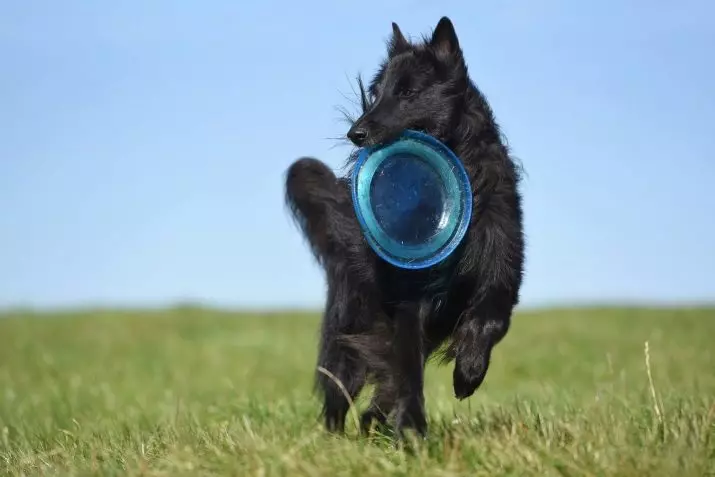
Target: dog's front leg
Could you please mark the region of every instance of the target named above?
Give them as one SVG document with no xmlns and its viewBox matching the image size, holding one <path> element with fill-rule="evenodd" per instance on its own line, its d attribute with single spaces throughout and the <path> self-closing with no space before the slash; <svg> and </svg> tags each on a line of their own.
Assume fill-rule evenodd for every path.
<svg viewBox="0 0 715 477">
<path fill-rule="evenodd" d="M 487 372 L 493 347 L 502 340 L 510 326 L 512 312 L 519 299 L 524 257 L 520 209 L 514 203 L 511 208 L 484 210 L 469 232 L 469 240 L 458 273 L 462 289 L 457 293 L 462 296 L 457 301 L 458 325 L 454 332 L 450 354 L 455 360 L 453 379 L 455 396 L 460 399 L 470 397 L 481 384 Z M 496 203 L 508 203 L 505 199 Z"/>
<path fill-rule="evenodd" d="M 394 371 L 394 383 L 396 387 L 396 401 L 395 428 L 398 438 L 403 438 L 405 429 L 413 429 L 424 437 L 427 431 L 423 389 L 424 385 L 424 356 L 423 319 L 417 305 L 404 305 L 397 308 L 394 316 L 395 324 L 394 350 L 395 354 Z"/>
<path fill-rule="evenodd" d="M 468 308 L 463 314 L 453 340 L 453 350 L 455 361 L 453 376 L 453 384 L 455 396 L 459 399 L 464 399 L 472 395 L 484 380 L 490 363 L 492 349 L 506 334 L 510 325 L 511 306 L 505 305 L 499 306 L 494 303 L 485 302 Z"/>
</svg>

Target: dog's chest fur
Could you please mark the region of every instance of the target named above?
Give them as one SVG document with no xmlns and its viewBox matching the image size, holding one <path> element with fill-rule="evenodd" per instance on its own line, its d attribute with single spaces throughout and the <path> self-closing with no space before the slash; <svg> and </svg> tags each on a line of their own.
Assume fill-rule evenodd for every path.
<svg viewBox="0 0 715 477">
<path fill-rule="evenodd" d="M 397 306 L 412 305 L 422 310 L 421 314 L 425 314 L 424 319 L 430 321 L 439 319 L 445 309 L 448 298 L 452 293 L 452 288 L 458 260 L 462 247 L 459 247 L 455 252 L 440 263 L 427 269 L 410 270 L 398 268 L 380 260 L 377 266 L 378 285 L 384 306 L 388 313 Z"/>
</svg>

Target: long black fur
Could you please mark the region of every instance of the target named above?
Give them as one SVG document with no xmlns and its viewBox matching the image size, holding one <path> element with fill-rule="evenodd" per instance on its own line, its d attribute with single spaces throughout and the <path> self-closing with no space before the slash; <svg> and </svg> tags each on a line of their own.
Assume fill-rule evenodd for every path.
<svg viewBox="0 0 715 477">
<path fill-rule="evenodd" d="M 473 194 L 473 215 L 466 237 L 449 265 L 415 272 L 398 269 L 381 260 L 366 243 L 353 210 L 348 179 L 336 176 L 322 161 L 304 156 L 289 167 L 286 179 L 286 200 L 314 255 L 326 272 L 328 291 L 322 326 L 318 363 L 339 379 L 353 400 L 370 379 L 376 386 L 372 402 L 362 415 L 362 428 L 366 433 L 374 421 L 384 424 L 393 414 L 398 437 L 409 427 L 424 435 L 427 430 L 423 391 L 425 362 L 432 356 L 440 356 L 442 363 L 454 362 L 453 387 L 457 399 L 470 397 L 485 379 L 492 349 L 509 330 L 513 308 L 518 304 L 523 272 L 524 248 L 521 198 L 518 187 L 520 177 L 486 99 L 470 79 L 459 42 L 451 21 L 443 16 L 432 33 L 417 44 L 407 40 L 394 22 L 386 60 L 382 64 L 366 90 L 360 82 L 362 114 L 346 134 L 358 147 L 392 140 L 405 128 L 421 130 L 447 143 L 463 162 L 471 181 Z M 334 379 L 319 372 L 315 383 L 322 394 L 324 423 L 330 431 L 343 432 L 349 404 Z"/>
</svg>

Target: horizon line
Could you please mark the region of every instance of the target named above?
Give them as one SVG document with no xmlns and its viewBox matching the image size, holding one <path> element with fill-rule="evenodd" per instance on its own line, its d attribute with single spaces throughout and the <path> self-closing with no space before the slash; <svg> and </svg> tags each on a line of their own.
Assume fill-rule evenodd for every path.
<svg viewBox="0 0 715 477">
<path fill-rule="evenodd" d="M 323 304 L 307 305 L 258 305 L 224 304 L 207 300 L 176 299 L 157 302 L 119 302 L 60 304 L 51 305 L 33 304 L 19 304 L 0 306 L 0 315 L 23 313 L 34 314 L 58 314 L 109 311 L 118 311 L 122 312 L 141 311 L 155 312 L 188 309 L 205 310 L 229 313 L 246 313 L 269 314 L 294 313 L 320 314 L 323 309 Z M 595 300 L 591 299 L 575 300 L 555 300 L 538 303 L 520 304 L 514 308 L 514 313 L 549 310 L 582 309 L 606 308 L 611 309 L 658 309 L 715 308 L 715 299 L 674 299 L 670 300 L 612 299 Z"/>
</svg>

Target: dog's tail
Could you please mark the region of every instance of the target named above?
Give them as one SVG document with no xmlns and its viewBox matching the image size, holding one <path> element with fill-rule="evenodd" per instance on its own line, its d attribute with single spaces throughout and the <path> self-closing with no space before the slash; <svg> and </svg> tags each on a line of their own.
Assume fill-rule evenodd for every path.
<svg viewBox="0 0 715 477">
<path fill-rule="evenodd" d="M 373 259 L 366 245 L 352 205 L 349 185 L 346 179 L 336 177 L 332 170 L 320 160 L 310 157 L 303 157 L 295 161 L 287 170 L 285 185 L 285 200 L 294 221 L 298 226 L 308 243 L 315 258 L 324 268 L 336 266 L 357 273 L 367 279 L 364 275 L 371 272 L 372 267 L 365 266 Z"/>
</svg>

